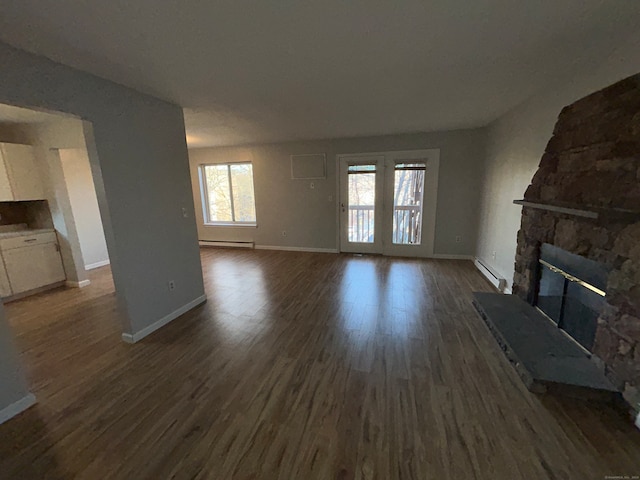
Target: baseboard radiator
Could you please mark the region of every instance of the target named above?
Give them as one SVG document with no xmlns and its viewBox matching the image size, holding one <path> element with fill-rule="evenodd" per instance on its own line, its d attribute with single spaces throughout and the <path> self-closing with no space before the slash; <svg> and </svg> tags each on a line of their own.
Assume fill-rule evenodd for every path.
<svg viewBox="0 0 640 480">
<path fill-rule="evenodd" d="M 500 292 L 505 292 L 507 283 L 505 279 L 500 277 L 496 274 L 479 258 L 475 258 L 474 263 L 476 267 Z"/>
<path fill-rule="evenodd" d="M 200 240 L 199 243 L 200 246 L 209 247 L 226 247 L 241 248 L 245 248 L 254 249 L 254 242 L 234 242 L 212 241 L 206 241 Z"/>
</svg>

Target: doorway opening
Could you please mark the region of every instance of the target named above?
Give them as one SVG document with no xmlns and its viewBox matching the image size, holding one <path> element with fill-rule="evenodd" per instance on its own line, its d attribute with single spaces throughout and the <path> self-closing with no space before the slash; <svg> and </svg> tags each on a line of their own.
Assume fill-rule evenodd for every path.
<svg viewBox="0 0 640 480">
<path fill-rule="evenodd" d="M 69 351 L 86 349 L 104 337 L 118 342 L 122 331 L 105 235 L 99 203 L 106 208 L 107 202 L 101 183 L 101 172 L 92 139 L 91 124 L 74 116 L 0 104 L 0 295 L 8 326 L 25 360 L 30 379 L 47 378 L 46 383 L 36 382 L 29 389 L 37 394 L 46 391 L 50 396 L 55 388 L 61 388 L 70 371 L 81 366 L 69 364 Z M 30 394 L 29 405 L 36 400 Z M 37 375 L 45 370 L 47 375 Z"/>
<path fill-rule="evenodd" d="M 110 264 L 85 135 L 86 122 L 68 115 L 0 104 L 0 253 L 3 259 L 0 270 L 0 294 L 4 303 L 24 298 L 57 287 L 84 287 L 90 284 L 87 271 Z"/>
<path fill-rule="evenodd" d="M 427 257 L 433 254 L 439 159 L 439 149 L 387 152 L 371 154 L 338 155 L 339 168 L 340 216 L 340 250 L 346 252 L 418 257 Z"/>
</svg>

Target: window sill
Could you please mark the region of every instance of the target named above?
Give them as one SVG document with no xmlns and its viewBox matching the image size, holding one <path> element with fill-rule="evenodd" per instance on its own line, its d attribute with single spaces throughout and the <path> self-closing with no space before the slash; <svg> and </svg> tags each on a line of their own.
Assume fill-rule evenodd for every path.
<svg viewBox="0 0 640 480">
<path fill-rule="evenodd" d="M 204 223 L 205 228 L 206 227 L 239 227 L 243 228 L 250 227 L 255 228 L 257 227 L 257 223 L 234 223 L 230 222 L 226 223 L 224 222 L 220 222 L 222 223 Z"/>
</svg>

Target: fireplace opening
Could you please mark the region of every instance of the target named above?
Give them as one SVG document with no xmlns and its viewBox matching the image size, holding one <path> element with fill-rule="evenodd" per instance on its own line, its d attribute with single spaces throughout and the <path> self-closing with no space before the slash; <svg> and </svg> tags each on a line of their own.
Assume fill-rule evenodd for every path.
<svg viewBox="0 0 640 480">
<path fill-rule="evenodd" d="M 537 297 L 534 303 L 544 314 L 586 350 L 590 352 L 593 346 L 597 327 L 597 319 L 606 303 L 605 292 L 609 269 L 601 263 L 571 253 L 550 244 L 543 244 L 540 252 L 537 291 Z"/>
</svg>

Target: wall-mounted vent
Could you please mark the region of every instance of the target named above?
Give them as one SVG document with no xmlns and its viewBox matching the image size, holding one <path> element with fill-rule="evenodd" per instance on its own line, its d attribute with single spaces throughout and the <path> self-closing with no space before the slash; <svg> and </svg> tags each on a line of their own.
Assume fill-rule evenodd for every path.
<svg viewBox="0 0 640 480">
<path fill-rule="evenodd" d="M 322 179 L 326 178 L 326 155 L 324 154 L 313 154 L 291 155 L 291 171 L 292 179 Z"/>
</svg>

